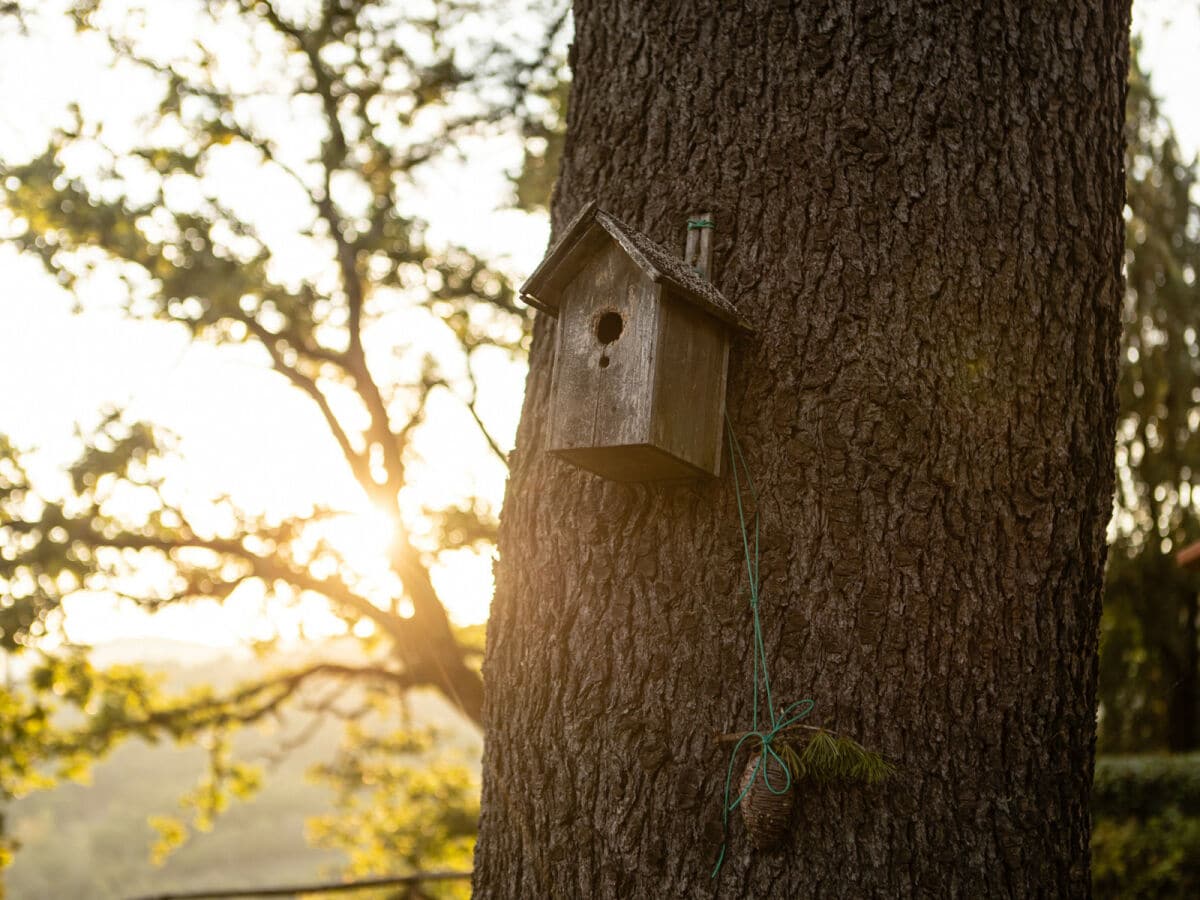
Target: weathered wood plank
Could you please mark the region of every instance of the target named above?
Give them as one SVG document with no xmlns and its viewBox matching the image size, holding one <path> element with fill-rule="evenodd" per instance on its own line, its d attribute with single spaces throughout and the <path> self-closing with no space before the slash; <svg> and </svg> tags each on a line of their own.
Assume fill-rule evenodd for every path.
<svg viewBox="0 0 1200 900">
<path fill-rule="evenodd" d="M 651 443 L 711 475 L 719 475 L 720 469 L 729 338 L 727 327 L 666 291 L 661 308 L 654 392 L 654 415 L 650 435 Z"/>
<path fill-rule="evenodd" d="M 649 433 L 654 347 L 657 330 L 657 306 L 653 299 L 659 288 L 634 266 L 615 242 L 609 241 L 581 268 L 575 278 L 564 288 L 560 316 L 553 421 L 550 450 L 586 447 L 607 447 L 646 443 Z M 606 316 L 619 322 L 616 335 L 602 337 L 597 331 Z"/>
</svg>

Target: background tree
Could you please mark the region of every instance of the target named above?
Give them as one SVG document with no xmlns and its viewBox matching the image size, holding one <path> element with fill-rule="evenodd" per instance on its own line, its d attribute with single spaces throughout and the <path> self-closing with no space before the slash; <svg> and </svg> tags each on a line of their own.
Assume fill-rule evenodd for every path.
<svg viewBox="0 0 1200 900">
<path fill-rule="evenodd" d="M 341 849 L 350 857 L 349 873 L 359 876 L 410 870 L 470 870 L 479 810 L 478 780 L 464 760 L 447 759 L 444 736 L 431 729 L 412 730 L 380 737 L 360 728 L 348 732 L 345 751 L 319 768 L 320 777 L 338 791 L 338 812 L 319 817 L 310 823 L 311 838 L 317 846 Z M 465 886 L 457 886 L 456 897 L 465 893 Z"/>
<path fill-rule="evenodd" d="M 739 575 L 741 546 L 728 480 L 674 487 L 605 483 L 541 453 L 552 370 L 552 322 L 535 323 L 529 380 L 501 527 L 499 564 L 486 655 L 484 790 L 474 883 L 478 896 L 704 896 L 722 889 L 744 896 L 1086 895 L 1099 596 L 1111 499 L 1121 278 L 1122 133 L 1129 5 L 1070 2 L 1016 12 L 994 4 L 637 4 L 601 0 L 577 6 L 568 130 L 552 217 L 557 229 L 591 199 L 667 246 L 681 247 L 685 215 L 703 208 L 717 212 L 716 283 L 758 330 L 734 350 L 728 407 L 762 496 L 765 639 L 777 699 L 815 698 L 812 722 L 852 734 L 896 761 L 897 778 L 875 789 L 801 785 L 798 820 L 782 853 L 753 853 L 735 820 L 721 879 L 709 880 L 721 837 L 719 802 L 727 761 L 712 732 L 749 727 L 751 633 Z"/>
<path fill-rule="evenodd" d="M 1196 202 L 1197 162 L 1185 163 L 1170 125 L 1163 117 L 1143 71 L 1135 63 L 1130 72 L 1126 160 L 1129 214 L 1126 236 L 1126 290 L 1117 456 L 1118 485 L 1112 547 L 1107 573 L 1100 668 L 1100 747 L 1109 750 L 1191 750 L 1200 747 L 1200 643 L 1198 598 L 1200 579 L 1175 563 L 1174 554 L 1200 537 L 1200 521 L 1196 509 L 1195 479 L 1200 471 L 1200 288 L 1200 206 Z"/>
<path fill-rule="evenodd" d="M 552 102 L 536 96 L 557 64 L 551 50 L 563 16 L 531 17 L 537 3 L 484 10 L 453 0 L 418 5 L 364 0 L 290 4 L 261 0 L 208 0 L 170 9 L 194 39 L 162 47 L 153 12 L 98 2 L 79 3 L 72 13 L 79 28 L 100 33 L 137 85 L 154 85 L 160 100 L 133 131 L 107 128 L 102 114 L 78 107 L 34 159 L 0 162 L 4 240 L 38 258 L 64 288 L 85 297 L 92 279 L 119 277 L 128 316 L 182 325 L 198 343 L 254 347 L 264 362 L 312 402 L 362 496 L 394 532 L 383 572 L 359 572 L 327 530 L 345 511 L 316 505 L 280 513 L 244 509 L 235 496 L 191 497 L 179 484 L 178 450 L 161 429 L 115 410 L 79 437 L 78 455 L 61 485 L 31 477 L 24 448 L 0 442 L 0 649 L 30 668 L 25 690 L 0 694 L 0 730 L 5 748 L 0 790 L 5 798 L 47 783 L 47 773 L 70 774 L 131 734 L 205 739 L 213 749 L 213 775 L 196 803 L 199 818 L 217 811 L 227 788 L 252 788 L 253 774 L 228 757 L 228 730 L 276 714 L 288 702 L 352 684 L 394 706 L 398 691 L 431 686 L 475 723 L 481 718 L 480 634 L 454 628 L 430 573 L 440 554 L 493 541 L 494 512 L 466 493 L 446 508 L 405 507 L 404 488 L 427 411 L 439 391 L 458 399 L 477 425 L 483 449 L 503 463 L 507 453 L 478 406 L 478 366 L 487 354 L 523 354 L 528 320 L 503 276 L 466 248 L 433 241 L 418 206 L 422 173 L 457 156 L 472 137 L 534 132 L 554 115 Z M 207 690 L 170 698 L 136 669 L 95 670 L 81 648 L 56 646 L 64 600 L 83 589 L 118 594 L 150 610 L 204 598 L 225 599 L 249 583 L 282 606 L 320 595 L 351 630 L 372 632 L 356 664 L 323 660 L 223 693 Z M 548 33 L 505 43 L 504 15 L 521 16 Z M 60 712 L 71 707 L 86 713 L 83 728 L 65 727 Z M 226 177 L 240 164 L 257 191 Z M 538 159 L 547 146 L 533 141 L 528 154 Z M 281 230 L 279 209 L 294 218 Z"/>
</svg>

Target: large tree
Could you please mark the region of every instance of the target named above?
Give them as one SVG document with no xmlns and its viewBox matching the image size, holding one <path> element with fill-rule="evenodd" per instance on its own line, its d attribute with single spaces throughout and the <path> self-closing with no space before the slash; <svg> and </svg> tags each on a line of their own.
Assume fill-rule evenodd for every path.
<svg viewBox="0 0 1200 900">
<path fill-rule="evenodd" d="M 895 762 L 896 778 L 875 788 L 801 784 L 793 828 L 781 852 L 755 852 L 735 819 L 722 872 L 709 879 L 722 840 L 721 799 L 729 747 L 712 736 L 749 729 L 752 639 L 730 479 L 679 485 L 616 485 L 575 469 L 543 453 L 553 364 L 553 320 L 536 322 L 527 393 L 501 525 L 499 566 L 486 654 L 484 797 L 474 885 L 479 896 L 1086 896 L 1100 589 L 1111 500 L 1123 231 L 1122 123 L 1128 36 L 1128 3 L 995 4 L 702 2 L 646 4 L 578 2 L 568 132 L 552 215 L 557 230 L 589 199 L 676 249 L 687 213 L 715 211 L 717 284 L 757 329 L 733 350 L 728 410 L 761 496 L 764 641 L 776 698 L 816 700 L 808 722 L 854 735 Z"/>
<path fill-rule="evenodd" d="M 343 468 L 314 474 L 311 493 L 299 484 L 291 504 L 264 509 L 246 505 L 234 490 L 201 498 L 180 474 L 187 462 L 161 428 L 119 409 L 82 425 L 63 479 L 35 475 L 29 451 L 0 435 L 0 650 L 31 674 L 14 690 L 0 689 L 0 801 L 46 783 L 49 773 L 72 773 L 128 736 L 204 738 L 215 752 L 201 817 L 223 804 L 221 784 L 250 778 L 228 758 L 228 730 L 273 716 L 301 697 L 329 712 L 347 683 L 379 693 L 394 714 L 398 695 L 415 686 L 436 689 L 473 724 L 481 717 L 480 636 L 455 627 L 435 583 L 435 568 L 447 552 L 491 545 L 496 516 L 465 484 L 446 506 L 422 506 L 408 490 L 429 408 L 452 397 L 475 425 L 479 455 L 505 463 L 505 450 L 479 406 L 479 373 L 490 359 L 520 359 L 528 337 L 528 312 L 516 305 L 506 277 L 455 241 L 431 238 L 426 182 L 449 171 L 471 141 L 535 139 L 555 112 L 537 90 L 555 86 L 553 40 L 564 20 L 535 0 L 484 10 L 469 2 L 206 0 L 165 6 L 90 0 L 66 5 L 77 29 L 104 47 L 128 101 L 81 105 L 61 116 L 40 153 L 0 162 L 0 239 L 35 259 L 87 309 L 90 285 L 101 278 L 126 316 L 182 329 L 197 343 L 233 352 L 303 396 Z M 163 695 L 143 673 L 123 668 L 101 673 L 65 638 L 63 610 L 72 598 L 116 594 L 151 611 L 204 599 L 223 600 L 249 587 L 281 609 L 317 597 L 356 634 L 370 634 L 353 664 L 323 658 L 225 694 L 206 690 L 181 699 Z M 341 518 L 365 507 L 393 536 L 381 566 L 365 572 L 332 533 Z M 322 505 L 320 486 L 337 477 L 358 499 L 346 509 Z M 10 27 L 35 28 L 43 11 L 30 6 Z M 546 142 L 525 141 L 531 164 Z M 528 28 L 505 27 L 504 15 L 522 18 Z"/>
</svg>

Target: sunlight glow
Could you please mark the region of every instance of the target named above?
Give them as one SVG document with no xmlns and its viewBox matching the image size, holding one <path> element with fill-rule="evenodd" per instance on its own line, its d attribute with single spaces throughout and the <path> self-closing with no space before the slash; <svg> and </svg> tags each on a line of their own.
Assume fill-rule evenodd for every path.
<svg viewBox="0 0 1200 900">
<path fill-rule="evenodd" d="M 397 532 L 396 523 L 386 511 L 370 505 L 365 511 L 337 517 L 320 527 L 324 539 L 328 540 L 345 562 L 358 573 L 383 577 L 388 570 L 388 562 L 393 542 Z"/>
</svg>

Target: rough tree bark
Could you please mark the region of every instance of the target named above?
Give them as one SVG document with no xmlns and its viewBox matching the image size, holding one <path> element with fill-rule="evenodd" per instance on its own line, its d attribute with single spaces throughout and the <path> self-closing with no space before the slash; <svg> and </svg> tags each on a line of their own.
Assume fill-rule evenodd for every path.
<svg viewBox="0 0 1200 900">
<path fill-rule="evenodd" d="M 474 885 L 479 897 L 1087 896 L 1088 852 L 1098 614 L 1111 494 L 1123 197 L 1121 138 L 1128 35 L 1127 0 L 1041 4 L 843 0 L 820 2 L 577 2 L 568 142 L 552 213 L 558 229 L 589 198 L 665 244 L 681 247 L 686 213 L 711 207 L 717 215 L 716 282 L 758 329 L 734 348 L 729 409 L 764 499 L 763 612 L 777 700 L 815 699 L 812 721 L 852 735 L 897 762 L 899 777 L 875 789 L 802 785 L 789 843 L 777 853 L 755 853 L 735 816 L 724 871 L 712 882 L 727 748 L 711 735 L 749 727 L 751 644 L 738 532 L 729 479 L 683 486 L 623 486 L 580 472 L 544 454 L 554 323 L 540 318 L 503 522 L 486 661 L 484 797 Z"/>
</svg>

